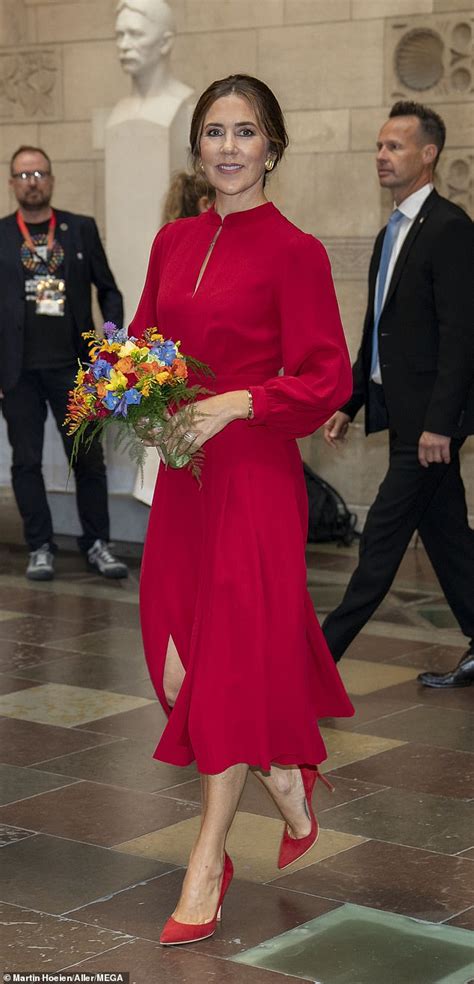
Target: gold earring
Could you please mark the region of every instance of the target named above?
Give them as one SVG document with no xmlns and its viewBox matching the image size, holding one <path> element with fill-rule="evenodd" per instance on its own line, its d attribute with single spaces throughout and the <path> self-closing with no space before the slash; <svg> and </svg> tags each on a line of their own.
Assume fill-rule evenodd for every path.
<svg viewBox="0 0 474 984">
<path fill-rule="evenodd" d="M 204 171 L 204 166 L 202 160 L 203 159 L 199 159 L 199 165 L 198 165 L 201 171 Z"/>
<path fill-rule="evenodd" d="M 265 170 L 270 172 L 273 168 L 275 163 L 275 159 L 269 158 L 265 161 Z"/>
</svg>

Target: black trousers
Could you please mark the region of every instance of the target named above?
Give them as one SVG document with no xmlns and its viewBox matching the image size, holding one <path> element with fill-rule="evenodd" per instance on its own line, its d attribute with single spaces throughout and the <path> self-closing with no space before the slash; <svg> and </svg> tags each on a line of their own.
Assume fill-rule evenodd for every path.
<svg viewBox="0 0 474 984">
<path fill-rule="evenodd" d="M 5 395 L 1 403 L 13 452 L 11 473 L 14 495 L 23 521 L 25 539 L 31 551 L 53 541 L 53 525 L 42 473 L 44 430 L 48 403 L 55 418 L 68 460 L 72 450 L 73 438 L 68 436 L 63 424 L 66 414 L 69 389 L 73 388 L 76 366 L 62 368 L 24 371 L 15 387 Z M 109 523 L 106 473 L 101 443 L 96 439 L 88 451 L 81 450 L 74 468 L 77 504 L 83 535 L 78 542 L 84 552 L 98 539 L 109 541 Z"/>
<path fill-rule="evenodd" d="M 359 563 L 349 583 L 341 603 L 325 620 L 322 628 L 332 655 L 338 661 L 352 641 L 373 614 L 388 592 L 414 532 L 418 530 L 446 598 L 464 634 L 474 640 L 474 530 L 469 528 L 464 487 L 460 471 L 459 450 L 462 442 L 451 441 L 451 464 L 431 464 L 426 469 L 418 463 L 418 446 L 403 444 L 396 435 L 391 434 L 389 468 L 368 515 L 360 542 Z"/>
</svg>

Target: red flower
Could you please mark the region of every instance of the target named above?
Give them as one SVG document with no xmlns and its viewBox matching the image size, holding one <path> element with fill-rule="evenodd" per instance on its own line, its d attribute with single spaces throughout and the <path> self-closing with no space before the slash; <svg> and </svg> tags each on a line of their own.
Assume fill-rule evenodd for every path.
<svg viewBox="0 0 474 984">
<path fill-rule="evenodd" d="M 105 351 L 100 351 L 98 358 L 102 359 L 112 365 L 114 365 L 118 360 L 118 356 L 116 353 L 112 353 Z"/>
<path fill-rule="evenodd" d="M 136 374 L 138 373 L 132 371 L 132 372 L 125 373 L 125 374 L 127 381 L 127 387 L 130 388 L 134 387 L 138 381 L 140 377 Z"/>
</svg>

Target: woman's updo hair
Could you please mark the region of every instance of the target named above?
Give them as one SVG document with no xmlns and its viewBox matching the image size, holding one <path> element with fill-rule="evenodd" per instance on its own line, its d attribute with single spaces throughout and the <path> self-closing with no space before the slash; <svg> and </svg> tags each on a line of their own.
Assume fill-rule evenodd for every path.
<svg viewBox="0 0 474 984">
<path fill-rule="evenodd" d="M 275 158 L 274 168 L 282 158 L 289 141 L 282 110 L 273 92 L 263 81 L 245 74 L 236 74 L 214 82 L 203 92 L 198 101 L 193 114 L 190 131 L 190 140 L 191 152 L 194 168 L 198 167 L 200 155 L 200 142 L 206 116 L 213 103 L 223 97 L 234 94 L 246 99 L 253 109 L 262 131 L 268 138 L 270 145 L 269 151 Z"/>
</svg>

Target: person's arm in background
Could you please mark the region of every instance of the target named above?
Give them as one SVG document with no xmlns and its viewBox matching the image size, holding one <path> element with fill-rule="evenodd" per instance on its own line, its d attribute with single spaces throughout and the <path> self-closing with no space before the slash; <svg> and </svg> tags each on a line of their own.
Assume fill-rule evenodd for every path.
<svg viewBox="0 0 474 984">
<path fill-rule="evenodd" d="M 449 462 L 451 437 L 456 431 L 468 390 L 474 378 L 474 295 L 472 279 L 472 267 L 474 256 L 474 226 L 461 214 L 452 218 L 443 229 L 433 245 L 433 261 L 432 265 L 433 289 L 439 333 L 438 372 L 429 404 L 425 416 L 424 429 L 419 442 L 419 462 L 426 468 L 432 463 Z"/>
<path fill-rule="evenodd" d="M 117 286 L 115 279 L 111 270 L 101 241 L 96 223 L 93 218 L 88 218 L 85 223 L 85 237 L 87 245 L 87 254 L 90 266 L 90 277 L 97 290 L 98 302 L 104 321 L 111 321 L 119 327 L 123 326 L 124 313 L 122 295 Z"/>
</svg>

